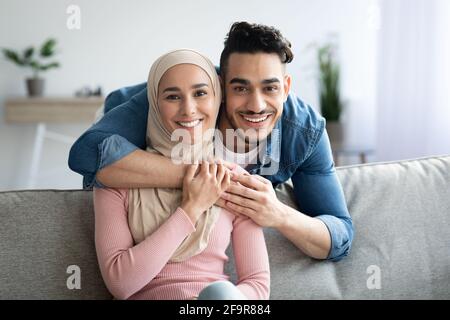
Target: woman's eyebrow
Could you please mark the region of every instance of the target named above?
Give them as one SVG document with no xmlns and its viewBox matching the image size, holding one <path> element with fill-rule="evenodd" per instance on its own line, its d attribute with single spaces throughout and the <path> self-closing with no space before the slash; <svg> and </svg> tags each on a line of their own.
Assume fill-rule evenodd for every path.
<svg viewBox="0 0 450 320">
<path fill-rule="evenodd" d="M 208 85 L 205 83 L 198 83 L 200 84 L 196 84 L 192 86 L 193 89 L 197 89 L 205 86 L 207 87 Z"/>
<path fill-rule="evenodd" d="M 165 89 L 164 88 L 163 93 L 171 91 L 171 92 L 176 91 L 174 92 L 179 92 L 182 90 L 178 87 L 169 87 Z M 191 87 L 192 89 L 196 89 L 204 87 L 208 87 L 209 86 L 205 83 L 198 83 L 200 84 L 196 84 Z"/>
<path fill-rule="evenodd" d="M 177 91 L 177 92 L 181 91 L 180 88 L 176 87 L 169 87 L 165 89 L 164 88 L 163 93 L 170 91 Z"/>
</svg>

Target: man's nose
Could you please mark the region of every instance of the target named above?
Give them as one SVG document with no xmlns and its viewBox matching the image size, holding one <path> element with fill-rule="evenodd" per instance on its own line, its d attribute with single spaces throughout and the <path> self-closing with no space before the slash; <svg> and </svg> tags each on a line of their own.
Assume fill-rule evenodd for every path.
<svg viewBox="0 0 450 320">
<path fill-rule="evenodd" d="M 255 113 L 259 113 L 265 109 L 266 109 L 266 103 L 262 95 L 257 90 L 250 95 L 250 99 L 246 109 Z"/>
<path fill-rule="evenodd" d="M 186 116 L 190 116 L 196 114 L 197 108 L 195 101 L 190 97 L 186 97 L 188 98 L 183 99 L 181 110 L 182 115 Z"/>
</svg>

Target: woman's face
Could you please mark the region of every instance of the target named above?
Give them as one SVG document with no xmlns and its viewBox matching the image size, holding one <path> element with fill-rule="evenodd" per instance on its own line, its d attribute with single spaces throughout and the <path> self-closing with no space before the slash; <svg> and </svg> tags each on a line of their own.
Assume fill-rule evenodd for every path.
<svg viewBox="0 0 450 320">
<path fill-rule="evenodd" d="M 158 89 L 158 103 L 163 124 L 170 133 L 177 129 L 181 129 L 190 134 L 191 139 L 191 143 L 197 142 L 199 137 L 207 130 L 215 127 L 217 109 L 219 107 L 214 105 L 214 93 L 211 82 L 206 72 L 201 68 L 195 65 L 189 64 L 179 64 L 168 69 L 161 78 Z"/>
</svg>

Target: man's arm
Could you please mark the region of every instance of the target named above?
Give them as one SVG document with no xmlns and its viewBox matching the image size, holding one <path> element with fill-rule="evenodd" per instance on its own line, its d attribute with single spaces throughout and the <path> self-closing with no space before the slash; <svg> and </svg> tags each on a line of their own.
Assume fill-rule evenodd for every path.
<svg viewBox="0 0 450 320">
<path fill-rule="evenodd" d="M 174 164 L 168 159 L 162 156 L 143 151 L 146 147 L 146 134 L 148 111 L 148 103 L 145 85 L 141 85 L 141 91 L 132 97 L 127 97 L 127 91 L 122 89 L 110 94 L 105 102 L 105 110 L 109 110 L 102 119 L 85 132 L 75 143 L 70 150 L 69 159 L 69 167 L 74 171 L 84 176 L 84 188 L 92 187 L 95 183 L 99 186 L 104 185 L 115 188 L 128 187 L 181 187 L 184 174 L 184 166 Z M 115 108 L 114 103 L 122 103 Z M 135 89 L 129 91 L 135 93 Z"/>
<path fill-rule="evenodd" d="M 238 175 L 233 177 L 233 181 L 241 183 L 239 185 L 235 184 L 230 186 L 221 198 L 227 202 L 217 204 L 238 215 L 243 215 L 247 216 L 260 226 L 276 228 L 305 254 L 317 259 L 323 259 L 327 258 L 331 245 L 330 233 L 324 223 L 317 219 L 310 217 L 283 204 L 278 199 L 270 181 L 257 175 Z"/>
<path fill-rule="evenodd" d="M 312 153 L 308 158 L 292 177 L 295 197 L 300 211 L 315 219 L 318 232 L 320 224 L 321 234 L 326 226 L 331 241 L 330 245 L 330 249 L 326 258 L 333 261 L 338 261 L 348 254 L 352 243 L 354 230 L 352 220 L 348 211 L 343 191 L 335 171 L 329 140 L 326 130 L 324 130 L 316 147 Z M 320 240 L 320 236 L 315 239 Z"/>
<path fill-rule="evenodd" d="M 331 236 L 325 224 L 321 220 L 311 217 L 284 204 L 280 203 L 281 207 L 279 213 L 281 223 L 278 224 L 277 229 L 297 247 L 307 255 L 316 259 L 326 259 L 329 255 L 331 244 Z"/>
<path fill-rule="evenodd" d="M 182 183 L 185 172 L 185 165 L 176 165 L 168 158 L 163 156 L 137 149 L 126 156 L 110 165 L 104 167 L 97 172 L 96 180 L 103 185 L 115 188 L 152 188 L 156 187 L 171 188 L 180 188 Z"/>
<path fill-rule="evenodd" d="M 325 130 L 317 146 L 302 168 L 293 175 L 294 192 L 300 211 L 290 208 L 279 201 L 270 181 L 256 175 L 252 176 L 244 175 L 234 176 L 233 180 L 243 185 L 232 185 L 222 197 L 226 201 L 225 207 L 232 212 L 248 216 L 259 225 L 265 227 L 272 227 L 277 229 L 307 255 L 317 259 L 326 259 L 337 261 L 348 254 L 353 237 L 353 224 L 347 209 L 342 189 L 336 175 L 331 155 L 331 151 Z"/>
</svg>

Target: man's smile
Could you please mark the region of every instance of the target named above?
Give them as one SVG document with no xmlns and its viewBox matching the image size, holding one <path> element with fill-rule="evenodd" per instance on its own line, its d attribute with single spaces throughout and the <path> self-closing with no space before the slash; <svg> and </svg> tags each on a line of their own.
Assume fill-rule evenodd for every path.
<svg viewBox="0 0 450 320">
<path fill-rule="evenodd" d="M 239 113 L 239 115 L 244 121 L 248 126 L 256 128 L 262 127 L 267 125 L 270 121 L 271 120 L 274 113 L 254 114 L 248 115 L 250 114 Z"/>
</svg>

